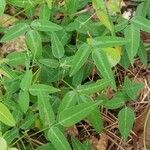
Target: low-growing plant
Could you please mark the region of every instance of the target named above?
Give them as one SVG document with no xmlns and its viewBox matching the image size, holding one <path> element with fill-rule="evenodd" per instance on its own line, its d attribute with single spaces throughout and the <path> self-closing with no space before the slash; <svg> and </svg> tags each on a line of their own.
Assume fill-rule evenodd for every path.
<svg viewBox="0 0 150 150">
<path fill-rule="evenodd" d="M 23 150 L 29 149 L 46 150 L 76 150 L 87 149 L 91 150 L 91 144 L 87 141 L 81 143 L 77 138 L 73 137 L 69 141 L 65 135 L 65 131 L 68 127 L 72 127 L 82 120 L 87 121 L 94 129 L 96 133 L 100 133 L 104 130 L 103 120 L 100 109 L 103 108 L 113 110 L 117 110 L 118 116 L 118 128 L 120 132 L 120 136 L 126 141 L 132 129 L 135 117 L 135 113 L 133 109 L 127 105 L 128 102 L 135 101 L 138 95 L 138 91 L 143 88 L 143 84 L 134 82 L 126 76 L 123 84 L 119 85 L 116 81 L 115 69 L 118 64 L 126 69 L 131 65 L 133 65 L 135 57 L 139 56 L 143 64 L 147 66 L 147 51 L 144 43 L 140 36 L 141 32 L 150 32 L 150 0 L 140 1 L 133 17 L 129 20 L 124 19 L 121 14 L 120 5 L 121 1 L 117 0 L 110 1 L 98 0 L 66 0 L 62 1 L 48 0 L 0 0 L 0 14 L 3 18 L 5 10 L 13 8 L 17 14 L 6 20 L 10 21 L 16 17 L 16 19 L 10 27 L 4 27 L 3 25 L 7 21 L 1 23 L 1 37 L 0 42 L 4 44 L 13 40 L 17 40 L 18 37 L 24 36 L 26 45 L 21 51 L 15 51 L 8 54 L 5 58 L 1 58 L 0 63 L 0 73 L 1 77 L 0 84 L 1 91 L 0 96 L 0 127 L 1 135 L 0 142 L 3 150 L 7 149 L 12 150 L 16 148 Z M 104 92 L 110 86 L 115 93 L 113 98 L 109 99 Z M 42 132 L 43 142 L 33 141 L 32 137 Z M 22 15 L 21 19 L 17 19 L 18 15 Z"/>
</svg>

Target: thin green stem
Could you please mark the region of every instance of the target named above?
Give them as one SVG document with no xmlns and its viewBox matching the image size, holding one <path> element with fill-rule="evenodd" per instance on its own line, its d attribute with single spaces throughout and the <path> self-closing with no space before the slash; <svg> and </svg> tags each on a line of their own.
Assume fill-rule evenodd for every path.
<svg viewBox="0 0 150 150">
<path fill-rule="evenodd" d="M 73 90 L 75 91 L 77 90 L 64 80 L 62 79 L 63 82 L 69 87 Z"/>
</svg>

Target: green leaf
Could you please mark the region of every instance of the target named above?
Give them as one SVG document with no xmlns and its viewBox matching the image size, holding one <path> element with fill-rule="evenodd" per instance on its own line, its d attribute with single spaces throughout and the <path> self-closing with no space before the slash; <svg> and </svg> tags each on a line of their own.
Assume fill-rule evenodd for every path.
<svg viewBox="0 0 150 150">
<path fill-rule="evenodd" d="M 117 65 L 117 62 L 118 64 L 121 58 L 121 47 L 116 47 L 114 48 L 105 48 L 103 49 L 105 52 L 109 61 L 109 63 L 110 63 L 112 67 L 116 65 Z"/>
<path fill-rule="evenodd" d="M 149 11 L 150 1 L 148 0 L 143 0 L 145 1 L 140 1 L 142 2 L 138 1 L 140 2 L 137 6 L 135 14 L 135 16 L 143 16 L 145 19 L 147 16 Z"/>
<path fill-rule="evenodd" d="M 110 19 L 109 18 L 108 13 L 107 13 L 102 10 L 97 10 L 97 15 L 102 24 L 103 24 L 111 31 L 112 35 L 114 30 L 113 28 L 113 24 L 112 24 Z"/>
<path fill-rule="evenodd" d="M 35 114 L 32 112 L 28 111 L 26 114 L 26 116 L 22 122 L 21 123 L 20 128 L 24 130 L 26 130 L 32 128 L 32 125 L 36 122 L 37 114 Z"/>
<path fill-rule="evenodd" d="M 71 36 L 72 35 L 64 30 L 59 30 L 61 31 L 57 31 L 57 35 L 59 39 L 63 45 L 64 46 L 67 44 L 71 37 Z"/>
<path fill-rule="evenodd" d="M 81 45 L 77 52 L 76 52 L 71 65 L 70 76 L 72 76 L 78 72 L 79 70 L 84 64 L 87 60 L 91 52 L 90 47 L 86 44 L 82 44 L 84 45 Z"/>
<path fill-rule="evenodd" d="M 124 29 L 125 29 L 128 24 L 128 20 L 124 18 L 120 17 L 118 21 L 118 22 L 119 23 L 114 26 L 115 32 L 118 32 L 123 30 Z"/>
<path fill-rule="evenodd" d="M 46 94 L 50 94 L 55 93 L 60 91 L 60 90 L 51 86 L 42 84 L 32 84 L 34 85 L 30 86 L 29 91 L 32 95 L 37 96 L 39 92 L 45 93 Z"/>
<path fill-rule="evenodd" d="M 0 144 L 2 149 L 0 150 L 7 150 L 8 149 L 6 140 L 4 138 L 0 137 Z"/>
<path fill-rule="evenodd" d="M 85 71 L 84 73 L 86 67 L 84 68 L 83 66 L 72 78 L 72 85 L 76 87 L 76 86 L 81 85 L 81 84 L 83 80 L 84 75 Z"/>
<path fill-rule="evenodd" d="M 86 149 L 87 150 L 92 150 L 92 146 L 90 142 L 91 141 L 86 140 L 88 141 L 84 141 L 83 144 L 83 146 L 84 150 Z"/>
<path fill-rule="evenodd" d="M 6 31 L 5 35 L 2 37 L 1 42 L 7 42 L 12 40 L 20 36 L 21 35 L 22 35 L 29 30 L 29 25 L 25 23 L 19 23 L 15 25 L 14 25 L 11 27 L 10 28 L 8 31 Z"/>
<path fill-rule="evenodd" d="M 124 106 L 125 103 L 128 98 L 125 93 L 121 92 L 120 92 L 116 94 L 113 98 L 109 100 L 110 99 L 105 100 L 103 106 L 104 107 L 108 109 L 117 109 L 123 106 Z"/>
<path fill-rule="evenodd" d="M 13 116 L 15 116 L 15 120 L 16 122 L 20 122 L 23 119 L 23 112 L 21 110 L 18 104 L 15 101 L 14 104 L 11 105 L 15 105 L 13 106 L 14 107 L 13 109 L 15 110 L 12 113 Z M 16 106 L 15 106 L 16 105 Z"/>
<path fill-rule="evenodd" d="M 59 110 L 58 111 L 61 101 L 61 99 L 57 96 L 53 96 L 55 95 L 51 96 L 51 104 L 55 114 L 57 114 Z"/>
<path fill-rule="evenodd" d="M 100 9 L 104 10 L 105 13 L 107 11 L 106 4 L 104 0 L 92 0 L 93 4 L 93 7 L 98 10 Z"/>
<path fill-rule="evenodd" d="M 76 98 L 76 93 L 74 91 L 70 91 L 66 93 L 61 102 L 59 106 L 58 112 L 59 111 L 60 112 L 66 109 L 67 108 L 71 107 L 75 105 L 77 101 Z"/>
<path fill-rule="evenodd" d="M 50 103 L 49 97 L 48 95 L 44 95 L 46 94 L 41 92 L 43 91 L 39 91 L 38 96 L 38 108 L 40 116 L 40 120 L 41 119 L 44 126 L 45 127 L 51 126 L 53 123 L 54 125 L 55 119 L 54 113 L 52 107 Z"/>
<path fill-rule="evenodd" d="M 33 60 L 42 56 L 42 43 L 40 35 L 36 30 L 29 30 L 26 35 L 26 43 L 28 47 L 31 51 L 33 58 Z"/>
<path fill-rule="evenodd" d="M 46 0 L 46 1 L 47 4 L 50 10 L 52 7 L 53 0 Z"/>
<path fill-rule="evenodd" d="M 19 138 L 19 129 L 17 128 L 13 128 L 11 129 L 6 131 L 3 135 L 4 139 L 6 140 L 8 145 L 9 145 L 17 138 Z"/>
<path fill-rule="evenodd" d="M 67 0 L 66 3 L 66 5 L 67 11 L 70 16 L 74 14 L 74 12 L 75 14 L 77 10 L 79 5 L 79 1 L 75 0 Z"/>
<path fill-rule="evenodd" d="M 112 12 L 113 15 L 117 15 L 117 13 L 120 13 L 120 0 L 114 0 L 112 1 L 108 1 L 107 4 L 106 2 L 108 11 L 111 15 Z"/>
<path fill-rule="evenodd" d="M 86 117 L 87 119 L 94 128 L 95 128 L 96 132 L 100 133 L 102 131 L 103 127 L 102 115 L 100 113 L 99 107 L 96 108 Z M 85 95 L 79 95 L 80 98 L 83 103 L 91 103 L 91 106 L 94 102 L 89 96 Z"/>
<path fill-rule="evenodd" d="M 130 61 L 128 57 L 127 50 L 126 52 L 125 47 L 122 51 L 121 60 L 120 61 L 120 65 L 126 69 L 128 69 L 128 68 L 130 65 Z"/>
<path fill-rule="evenodd" d="M 80 121 L 86 117 L 97 107 L 103 102 L 101 101 L 97 101 L 99 102 L 96 102 L 92 104 L 91 103 L 91 102 L 81 104 L 77 105 L 67 108 L 59 113 L 58 116 L 58 120 L 59 124 L 63 125 L 64 127 L 68 127 L 73 125 Z"/>
<path fill-rule="evenodd" d="M 1 17 L 4 13 L 6 5 L 6 0 L 0 0 L 0 15 Z"/>
<path fill-rule="evenodd" d="M 105 53 L 101 50 L 95 49 L 92 53 L 92 57 L 94 61 L 94 63 L 104 79 L 108 79 L 106 80 L 110 81 L 111 86 L 115 89 L 116 89 L 116 86 L 114 76 L 112 71 L 111 66 Z"/>
<path fill-rule="evenodd" d="M 47 20 L 47 22 L 50 18 L 50 14 L 51 10 L 49 8 L 46 4 L 42 4 L 44 5 L 41 5 L 40 12 L 39 16 L 40 15 L 39 17 L 41 21 L 43 21 Z"/>
<path fill-rule="evenodd" d="M 29 107 L 29 100 L 30 100 L 28 91 L 22 91 L 22 89 L 19 93 L 19 98 L 18 102 L 21 109 L 24 113 L 26 113 Z"/>
<path fill-rule="evenodd" d="M 146 17 L 145 10 L 144 8 L 143 10 L 144 4 L 144 2 L 140 3 L 137 7 L 135 12 L 135 16 L 142 16 Z M 146 1 L 147 1 L 148 0 L 146 0 Z M 143 14 L 143 12 L 144 12 L 144 13 Z"/>
<path fill-rule="evenodd" d="M 20 87 L 23 91 L 27 91 L 31 85 L 32 81 L 33 73 L 32 75 L 32 70 L 29 70 L 25 72 L 24 76 L 21 81 L 20 86 Z"/>
<path fill-rule="evenodd" d="M 31 8 L 32 8 L 36 5 L 40 3 L 39 2 L 42 0 L 29 0 L 31 1 L 27 0 L 20 0 L 22 1 L 18 0 L 8 0 L 8 3 L 15 6 L 28 9 Z"/>
<path fill-rule="evenodd" d="M 16 77 L 17 76 L 15 72 L 11 69 L 9 69 L 11 68 L 5 65 L 1 65 L 0 67 L 0 71 L 2 75 L 6 76 L 7 78 L 12 79 Z"/>
<path fill-rule="evenodd" d="M 104 0 L 92 0 L 93 6 L 93 7 L 96 11 L 96 13 L 98 17 L 102 24 L 104 24 L 113 34 L 113 25 L 110 20 L 107 12 L 106 3 Z"/>
<path fill-rule="evenodd" d="M 141 16 L 136 16 L 132 19 L 132 23 L 136 25 L 134 26 L 138 26 L 136 27 L 141 28 L 139 29 L 146 32 L 150 32 L 150 20 L 147 19 Z"/>
<path fill-rule="evenodd" d="M 135 115 L 134 111 L 130 108 L 126 107 L 127 108 L 123 108 L 122 111 L 121 109 L 118 115 L 118 120 L 119 130 L 123 138 L 123 139 L 127 139 L 128 135 L 129 137 L 129 133 L 130 133 L 133 126 L 134 121 L 135 117 Z"/>
<path fill-rule="evenodd" d="M 11 148 L 7 149 L 9 150 L 19 150 L 17 148 L 13 147 Z"/>
<path fill-rule="evenodd" d="M 139 90 L 143 88 L 144 86 L 144 84 L 142 83 L 135 83 L 131 81 L 128 77 L 126 77 L 124 82 L 123 89 L 130 98 L 135 101 L 137 96 L 139 95 Z"/>
<path fill-rule="evenodd" d="M 83 149 L 83 145 L 77 138 L 73 137 L 71 138 L 73 149 L 74 150 L 82 150 Z"/>
<path fill-rule="evenodd" d="M 63 57 L 64 55 L 64 53 L 65 51 L 63 46 L 56 33 L 53 32 L 51 35 L 51 40 L 52 48 L 52 52 L 54 56 L 55 57 L 59 59 Z"/>
<path fill-rule="evenodd" d="M 129 43 L 129 41 L 124 38 L 115 36 L 99 36 L 101 37 L 92 38 L 88 38 L 87 40 L 89 44 L 90 45 L 91 45 L 98 48 L 99 47 L 100 48 L 115 47 L 113 46 L 125 45 Z"/>
<path fill-rule="evenodd" d="M 40 146 L 35 150 L 56 150 L 51 143 L 45 143 L 47 144 L 42 144 L 42 146 Z"/>
<path fill-rule="evenodd" d="M 140 32 L 139 28 L 137 28 L 134 24 L 130 24 L 132 25 L 127 26 L 125 30 L 125 35 L 126 39 L 130 42 L 126 45 L 126 49 L 130 62 L 133 63 L 133 59 L 135 55 L 136 56 L 137 53 L 139 48 L 140 38 Z"/>
<path fill-rule="evenodd" d="M 27 58 L 26 59 L 26 54 L 22 52 L 11 52 L 13 53 L 8 54 L 6 58 L 8 58 L 8 64 L 11 66 L 17 66 L 25 63 L 25 62 Z"/>
<path fill-rule="evenodd" d="M 54 82 L 61 80 L 62 80 L 62 76 L 63 78 L 65 74 L 66 76 L 66 73 L 64 69 L 63 68 L 59 68 L 51 69 L 47 67 L 43 66 L 42 65 L 40 77 L 41 81 L 48 84 Z"/>
<path fill-rule="evenodd" d="M 83 80 L 86 80 L 91 74 L 92 73 L 95 66 L 94 63 L 91 62 L 91 63 L 86 64 L 85 67 L 82 67 L 84 68 L 83 73 L 84 71 Z M 83 68 L 81 68 L 81 69 L 82 69 Z"/>
<path fill-rule="evenodd" d="M 57 150 L 72 150 L 69 143 L 68 142 L 66 138 L 62 132 L 56 127 L 51 127 L 48 132 L 48 138 L 51 142 L 55 148 Z"/>
<path fill-rule="evenodd" d="M 138 57 L 139 55 L 140 59 L 145 66 L 147 66 L 148 59 L 146 49 L 143 42 L 141 40 L 140 45 L 138 52 Z"/>
<path fill-rule="evenodd" d="M 15 126 L 15 122 L 14 118 L 7 107 L 2 103 L 0 103 L 0 121 L 9 126 Z"/>
<path fill-rule="evenodd" d="M 97 29 L 96 27 L 97 25 L 92 23 L 94 22 L 90 19 L 90 15 L 85 14 L 83 15 L 79 15 L 76 19 L 75 17 L 74 21 L 68 24 L 65 29 L 67 30 L 65 31 L 72 32 L 76 30 L 78 33 L 88 34 L 86 33 L 88 32 L 93 35 L 93 34 L 97 33 Z M 98 23 L 99 27 L 100 25 Z M 79 38 L 78 40 L 80 40 Z"/>
<path fill-rule="evenodd" d="M 38 20 L 39 19 L 35 20 L 31 23 L 31 27 L 36 30 L 40 31 L 49 32 L 47 31 L 51 32 L 58 31 L 64 29 L 62 27 L 50 21 L 44 20 L 46 21 Z"/>
<path fill-rule="evenodd" d="M 89 95 L 97 92 L 100 92 L 110 85 L 110 80 L 100 79 L 102 80 L 97 80 L 96 83 L 92 83 L 87 85 L 82 85 L 77 88 L 77 91 L 83 94 L 85 94 Z"/>
<path fill-rule="evenodd" d="M 77 138 L 73 137 L 71 138 L 73 150 L 92 150 L 92 145 L 88 140 L 83 142 L 82 144 Z"/>
<path fill-rule="evenodd" d="M 38 61 L 42 64 L 50 68 L 57 68 L 59 65 L 59 61 L 54 59 L 39 59 Z"/>
</svg>

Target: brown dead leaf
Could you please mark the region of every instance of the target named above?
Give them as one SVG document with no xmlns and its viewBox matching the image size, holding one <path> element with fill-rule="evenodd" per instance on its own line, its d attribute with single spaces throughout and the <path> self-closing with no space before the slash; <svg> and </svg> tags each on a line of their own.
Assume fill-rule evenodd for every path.
<svg viewBox="0 0 150 150">
<path fill-rule="evenodd" d="M 4 57 L 5 55 L 15 51 L 24 51 L 26 49 L 25 38 L 24 36 L 22 36 L 18 37 L 18 38 L 14 40 L 3 44 L 1 48 L 0 49 L 0 56 Z"/>
<path fill-rule="evenodd" d="M 150 43 L 150 33 L 145 32 L 141 32 L 141 37 L 145 43 Z"/>
<path fill-rule="evenodd" d="M 110 100 L 114 95 L 114 92 L 112 88 L 107 88 L 106 91 L 107 96 Z"/>
<path fill-rule="evenodd" d="M 134 143 L 136 143 L 135 147 L 137 148 L 135 149 L 142 149 L 144 144 L 144 132 L 145 132 L 145 138 L 145 142 L 147 149 L 148 150 L 150 149 L 150 115 L 148 116 L 147 116 L 150 108 L 146 109 L 145 110 L 142 114 L 142 115 L 139 116 L 136 120 L 133 130 L 136 135 L 136 137 L 133 137 Z M 144 130 L 144 124 L 146 123 L 145 130 L 145 131 Z M 146 121 L 145 123 L 146 119 L 147 117 L 147 123 Z"/>
<path fill-rule="evenodd" d="M 100 138 L 97 144 L 97 150 L 107 150 L 108 142 L 108 138 L 106 133 L 102 133 L 100 136 Z"/>
<path fill-rule="evenodd" d="M 67 134 L 68 134 L 72 137 L 77 137 L 78 135 L 79 134 L 77 129 L 76 126 L 74 126 L 67 129 Z"/>
<path fill-rule="evenodd" d="M 146 109 L 136 120 L 134 126 L 133 131 L 137 136 L 137 138 L 142 131 L 143 133 L 144 125 L 144 121 L 146 117 L 147 111 Z"/>
<path fill-rule="evenodd" d="M 146 117 L 147 111 L 144 111 L 136 120 L 134 125 L 133 132 L 134 132 L 136 136 L 133 136 L 134 145 L 135 149 L 139 149 L 143 148 L 143 137 L 144 125 L 144 121 Z"/>
<path fill-rule="evenodd" d="M 149 108 L 145 121 L 145 132 L 144 130 L 145 134 L 145 140 L 146 148 L 149 149 L 150 149 L 150 108 Z"/>
<path fill-rule="evenodd" d="M 0 26 L 5 27 L 7 27 L 11 25 L 16 21 L 18 20 L 18 19 L 14 17 L 7 14 L 2 15 L 4 16 L 0 16 Z"/>
<path fill-rule="evenodd" d="M 97 150 L 98 139 L 94 136 L 90 136 L 90 140 L 89 138 L 91 145 L 92 143 L 92 150 Z"/>
</svg>

